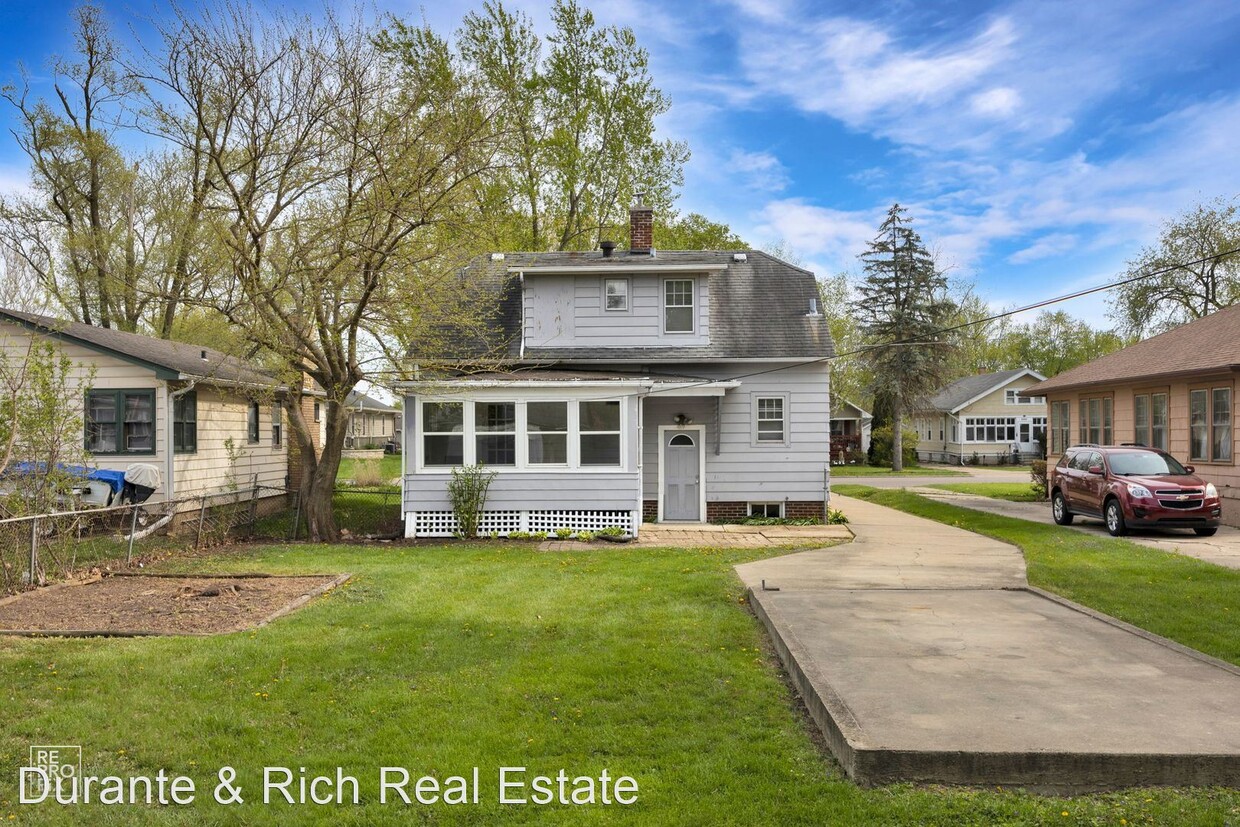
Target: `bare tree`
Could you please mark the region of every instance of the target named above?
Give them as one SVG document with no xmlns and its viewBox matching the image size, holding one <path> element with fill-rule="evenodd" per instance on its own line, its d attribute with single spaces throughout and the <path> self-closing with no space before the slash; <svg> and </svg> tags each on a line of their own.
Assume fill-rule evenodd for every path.
<svg viewBox="0 0 1240 827">
<path fill-rule="evenodd" d="M 392 327 L 437 288 L 422 276 L 441 250 L 441 224 L 452 217 L 468 183 L 490 165 L 492 106 L 459 70 L 446 46 L 427 29 L 414 30 L 404 59 L 394 62 L 376 45 L 375 32 L 361 21 L 256 14 L 247 4 L 235 3 L 194 13 L 182 10 L 162 31 L 161 61 L 147 72 L 151 108 L 165 126 L 183 126 L 177 141 L 209 170 L 210 190 L 204 209 L 214 215 L 221 271 L 202 300 L 225 316 L 254 347 L 276 358 L 290 392 L 285 405 L 303 465 L 301 493 L 311 537 L 325 541 L 336 537 L 331 498 L 346 433 L 344 398 L 363 377 L 368 332 Z M 313 378 L 327 394 L 325 444 L 316 456 L 311 424 L 302 414 L 303 375 Z"/>
</svg>

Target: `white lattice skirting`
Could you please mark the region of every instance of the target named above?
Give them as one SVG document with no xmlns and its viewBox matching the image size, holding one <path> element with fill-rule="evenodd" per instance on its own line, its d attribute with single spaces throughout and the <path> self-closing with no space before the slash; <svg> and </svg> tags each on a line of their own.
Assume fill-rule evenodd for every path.
<svg viewBox="0 0 1240 827">
<path fill-rule="evenodd" d="M 618 527 L 629 533 L 633 533 L 635 512 L 626 511 L 560 510 L 527 511 L 482 511 L 478 534 L 484 537 L 491 535 L 505 536 L 516 531 L 553 533 L 558 529 L 595 532 L 608 527 Z M 422 511 L 405 513 L 406 537 L 454 537 L 458 528 L 458 523 L 452 511 Z"/>
</svg>

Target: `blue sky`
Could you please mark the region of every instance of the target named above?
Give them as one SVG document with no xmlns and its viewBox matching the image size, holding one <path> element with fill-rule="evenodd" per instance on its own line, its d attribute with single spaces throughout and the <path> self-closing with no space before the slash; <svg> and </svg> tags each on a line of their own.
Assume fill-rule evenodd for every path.
<svg viewBox="0 0 1240 827">
<path fill-rule="evenodd" d="M 693 153 L 680 206 L 731 224 L 752 245 L 784 242 L 820 274 L 857 269 L 856 258 L 892 201 L 908 205 L 921 231 L 955 275 L 975 280 L 978 292 L 998 308 L 1104 282 L 1157 233 L 1159 222 L 1203 199 L 1240 195 L 1240 51 L 1240 3 L 1214 2 L 892 2 L 840 3 L 757 0 L 694 3 L 663 0 L 597 0 L 586 4 L 602 22 L 631 26 L 649 52 L 656 81 L 674 103 L 659 125 L 664 135 L 688 140 Z M 14 77 L 19 60 L 43 79 L 48 55 L 69 48 L 69 2 L 0 2 L 0 77 Z M 432 4 L 379 0 L 379 7 L 451 30 L 473 3 L 441 0 Z M 104 6 L 123 35 L 161 10 L 152 2 L 108 2 Z M 0 189 L 22 186 L 25 164 L 11 137 L 0 138 Z M 1065 306 L 1069 311 L 1103 324 L 1105 300 L 1091 297 Z M 546 2 L 511 2 L 546 29 Z"/>
</svg>

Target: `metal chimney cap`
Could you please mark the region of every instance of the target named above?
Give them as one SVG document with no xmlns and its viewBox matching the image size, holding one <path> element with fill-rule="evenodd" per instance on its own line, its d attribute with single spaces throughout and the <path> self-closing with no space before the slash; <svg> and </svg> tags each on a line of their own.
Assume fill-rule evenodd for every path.
<svg viewBox="0 0 1240 827">
<path fill-rule="evenodd" d="M 599 247 L 601 250 L 604 258 L 608 258 L 612 257 L 613 252 L 616 248 L 618 246 L 616 242 L 609 240 L 603 240 L 599 242 Z"/>
</svg>

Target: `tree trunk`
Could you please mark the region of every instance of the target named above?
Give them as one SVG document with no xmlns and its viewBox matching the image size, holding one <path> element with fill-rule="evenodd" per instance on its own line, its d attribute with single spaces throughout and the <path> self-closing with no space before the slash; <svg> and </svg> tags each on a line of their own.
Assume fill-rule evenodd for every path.
<svg viewBox="0 0 1240 827">
<path fill-rule="evenodd" d="M 892 442 L 892 470 L 894 474 L 903 471 L 903 439 L 902 435 L 903 417 L 903 406 L 900 399 L 893 399 L 892 415 L 892 425 L 893 429 Z"/>
</svg>

